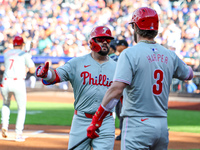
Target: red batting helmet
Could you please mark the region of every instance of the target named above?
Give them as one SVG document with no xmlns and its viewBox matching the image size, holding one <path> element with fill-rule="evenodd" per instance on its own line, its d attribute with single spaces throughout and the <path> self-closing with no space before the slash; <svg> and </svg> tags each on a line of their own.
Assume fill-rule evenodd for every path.
<svg viewBox="0 0 200 150">
<path fill-rule="evenodd" d="M 142 30 L 158 30 L 158 15 L 156 11 L 150 8 L 146 7 L 143 7 L 136 9 L 133 13 L 131 22 L 128 24 L 131 24 L 136 23 L 138 27 Z"/>
<path fill-rule="evenodd" d="M 101 46 L 95 42 L 94 38 L 101 37 L 106 37 L 110 39 L 114 39 L 112 36 L 111 30 L 107 27 L 105 26 L 100 26 L 93 28 L 93 30 L 91 32 L 89 39 L 89 43 L 91 50 L 96 51 L 94 52 L 99 52 L 101 50 Z"/>
<path fill-rule="evenodd" d="M 15 46 L 22 45 L 24 42 L 23 38 L 19 36 L 15 36 L 13 40 L 13 45 Z"/>
</svg>

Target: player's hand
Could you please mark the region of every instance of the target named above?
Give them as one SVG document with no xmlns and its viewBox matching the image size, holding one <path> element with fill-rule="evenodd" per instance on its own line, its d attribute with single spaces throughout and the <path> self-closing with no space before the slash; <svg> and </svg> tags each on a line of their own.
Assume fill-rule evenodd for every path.
<svg viewBox="0 0 200 150">
<path fill-rule="evenodd" d="M 96 116 L 94 114 L 92 121 L 90 125 L 87 129 L 87 137 L 92 138 L 90 139 L 94 139 L 98 137 L 99 137 L 98 132 L 97 134 L 98 129 L 101 125 L 103 120 L 101 121 L 96 121 L 98 120 Z"/>
<path fill-rule="evenodd" d="M 48 63 L 47 61 L 43 67 L 42 66 L 38 66 L 36 70 L 36 75 L 37 77 L 46 78 L 48 74 L 49 65 L 49 61 Z"/>
<path fill-rule="evenodd" d="M 87 137 L 91 138 L 92 139 L 99 137 L 99 136 L 96 131 L 98 131 L 98 129 L 101 125 L 103 121 L 103 120 L 110 112 L 105 110 L 103 106 L 104 105 L 100 105 L 98 109 L 94 115 L 93 115 L 91 124 L 90 125 L 87 129 Z"/>
</svg>

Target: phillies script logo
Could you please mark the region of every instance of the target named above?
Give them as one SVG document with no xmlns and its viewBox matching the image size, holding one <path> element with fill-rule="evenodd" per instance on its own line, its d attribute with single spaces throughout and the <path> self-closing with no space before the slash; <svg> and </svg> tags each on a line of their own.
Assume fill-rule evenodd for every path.
<svg viewBox="0 0 200 150">
<path fill-rule="evenodd" d="M 87 78 L 89 81 L 89 85 L 92 85 L 90 84 L 94 85 L 98 85 L 105 86 L 109 87 L 113 81 L 109 81 L 109 78 L 105 77 L 107 76 L 105 75 L 100 74 L 99 77 L 95 76 L 95 78 L 93 78 L 91 77 L 91 73 L 90 73 L 86 71 L 82 72 L 80 75 L 82 78 L 83 76 L 83 85 L 87 84 L 86 83 Z"/>
</svg>

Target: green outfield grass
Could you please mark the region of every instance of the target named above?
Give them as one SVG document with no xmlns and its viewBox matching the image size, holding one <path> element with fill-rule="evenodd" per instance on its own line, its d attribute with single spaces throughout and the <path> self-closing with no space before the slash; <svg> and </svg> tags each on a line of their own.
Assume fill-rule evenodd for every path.
<svg viewBox="0 0 200 150">
<path fill-rule="evenodd" d="M 58 103 L 34 102 L 27 102 L 27 112 L 25 124 L 44 125 L 53 125 L 70 126 L 71 124 L 72 119 L 74 111 L 74 109 L 73 104 Z M 170 129 L 170 131 L 185 132 L 200 133 L 200 111 L 177 110 L 170 110 L 169 108 L 168 115 L 168 125 Z M 10 124 L 15 124 L 16 120 L 17 112 L 17 105 L 15 101 L 11 101 L 11 107 Z M 120 127 L 119 126 L 119 121 L 117 117 L 116 119 L 116 128 Z M 0 101 L 0 106 L 2 106 L 2 101 Z"/>
</svg>

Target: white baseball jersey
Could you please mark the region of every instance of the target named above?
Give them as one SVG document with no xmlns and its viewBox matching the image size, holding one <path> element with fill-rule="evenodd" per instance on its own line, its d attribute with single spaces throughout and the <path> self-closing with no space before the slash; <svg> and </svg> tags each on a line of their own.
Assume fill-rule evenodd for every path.
<svg viewBox="0 0 200 150">
<path fill-rule="evenodd" d="M 124 91 L 122 112 L 121 116 L 133 116 L 137 117 L 144 116 L 154 116 L 167 117 L 168 103 L 168 98 L 170 90 L 170 85 L 172 81 L 172 77 L 177 78 L 183 80 L 187 78 L 190 74 L 188 66 L 173 52 L 158 44 L 148 44 L 143 42 L 139 42 L 138 44 L 130 48 L 125 49 L 120 55 L 118 61 L 114 77 L 114 81 L 123 82 L 128 84 Z"/>
<path fill-rule="evenodd" d="M 30 54 L 23 51 L 19 49 L 12 49 L 14 50 L 10 50 L 4 54 L 4 59 L 5 69 L 3 77 L 6 78 L 15 78 L 22 79 L 26 77 L 26 65 L 29 68 L 34 67 L 34 63 L 32 59 L 31 58 L 32 56 Z"/>
</svg>

